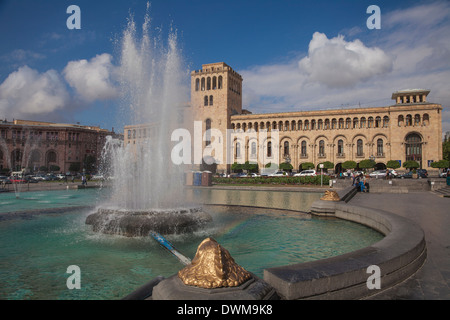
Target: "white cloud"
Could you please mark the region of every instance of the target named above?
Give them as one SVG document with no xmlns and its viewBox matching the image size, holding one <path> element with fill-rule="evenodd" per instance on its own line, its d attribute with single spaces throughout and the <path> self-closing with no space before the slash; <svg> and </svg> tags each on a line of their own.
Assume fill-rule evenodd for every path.
<svg viewBox="0 0 450 320">
<path fill-rule="evenodd" d="M 308 56 L 299 61 L 299 65 L 300 71 L 306 72 L 309 76 L 309 80 L 318 82 L 332 88 L 352 87 L 362 81 L 365 81 L 377 75 L 388 73 L 392 70 L 392 59 L 379 48 L 368 48 L 359 40 L 348 42 L 341 36 L 330 39 L 323 33 L 315 32 L 309 45 Z"/>
<path fill-rule="evenodd" d="M 24 65 L 16 71 L 11 73 L 0 86 L 0 114 L 10 117 L 23 117 L 49 113 L 62 109 L 67 105 L 70 98 L 63 81 L 60 76 L 55 70 L 51 70 L 41 73 Z"/>
<path fill-rule="evenodd" d="M 391 12 L 383 12 L 382 29 L 377 31 L 358 32 L 359 40 L 347 40 L 342 36 L 328 39 L 326 35 L 318 32 L 314 33 L 306 54 L 287 63 L 255 66 L 246 70 L 239 70 L 244 79 L 243 95 L 245 108 L 255 113 L 297 111 L 362 106 L 366 107 L 384 106 L 392 103 L 391 94 L 395 91 L 410 88 L 422 88 L 431 90 L 428 101 L 441 104 L 444 108 L 443 115 L 443 131 L 450 131 L 450 95 L 448 83 L 450 76 L 450 2 L 440 1 L 411 7 Z"/>
<path fill-rule="evenodd" d="M 112 75 L 115 69 L 111 62 L 112 56 L 106 53 L 97 56 L 88 61 L 84 59 L 76 61 L 72 61 L 68 63 L 63 72 L 66 81 L 74 88 L 81 98 L 89 102 L 96 100 L 105 100 L 115 98 L 118 96 L 117 90 L 114 86 L 112 79 Z"/>
</svg>

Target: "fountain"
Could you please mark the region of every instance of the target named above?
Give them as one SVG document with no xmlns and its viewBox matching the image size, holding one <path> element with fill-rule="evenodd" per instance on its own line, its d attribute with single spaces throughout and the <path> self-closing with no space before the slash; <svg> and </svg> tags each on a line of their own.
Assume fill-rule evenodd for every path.
<svg viewBox="0 0 450 320">
<path fill-rule="evenodd" d="M 153 39 L 150 34 L 150 21 L 148 7 L 142 29 L 142 37 L 138 36 L 134 19 L 130 17 L 128 25 L 120 40 L 120 64 L 118 68 L 123 100 L 122 120 L 126 118 L 127 124 L 144 125 L 150 135 L 146 134 L 144 139 L 139 139 L 137 144 L 122 145 L 121 141 L 108 137 L 103 153 L 106 174 L 114 176 L 112 187 L 113 195 L 108 204 L 86 218 L 86 223 L 92 225 L 94 231 L 106 233 L 117 233 L 128 236 L 146 236 L 150 230 L 162 233 L 181 233 L 194 231 L 211 220 L 210 216 L 194 205 L 187 205 L 184 196 L 184 171 L 182 167 L 171 163 L 171 132 L 179 125 L 177 115 L 188 99 L 188 89 L 184 84 L 188 68 L 183 66 L 183 60 L 178 49 L 176 32 L 171 30 L 167 43 L 167 49 L 163 47 L 160 35 Z"/>
</svg>

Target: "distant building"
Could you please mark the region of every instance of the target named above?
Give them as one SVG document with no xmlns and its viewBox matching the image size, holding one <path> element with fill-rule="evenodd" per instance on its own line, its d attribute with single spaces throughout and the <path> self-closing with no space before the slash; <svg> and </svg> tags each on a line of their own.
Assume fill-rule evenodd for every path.
<svg viewBox="0 0 450 320">
<path fill-rule="evenodd" d="M 94 172 L 97 168 L 102 149 L 105 143 L 106 136 L 111 135 L 118 137 L 114 130 L 110 131 L 96 126 L 85 126 L 77 124 L 66 124 L 24 120 L 15 120 L 11 122 L 0 120 L 0 171 L 19 171 L 23 169 L 28 169 L 34 172 L 44 170 L 59 172 L 78 171 Z"/>
</svg>

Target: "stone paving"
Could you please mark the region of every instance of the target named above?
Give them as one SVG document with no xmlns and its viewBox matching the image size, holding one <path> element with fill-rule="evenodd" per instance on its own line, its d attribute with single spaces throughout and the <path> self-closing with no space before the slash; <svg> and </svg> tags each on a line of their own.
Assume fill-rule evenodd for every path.
<svg viewBox="0 0 450 320">
<path fill-rule="evenodd" d="M 424 264 L 414 275 L 398 285 L 388 290 L 381 292 L 369 299 L 398 300 L 445 300 L 450 299 L 450 199 L 440 196 L 436 193 L 428 191 L 420 191 L 403 194 L 393 193 L 359 193 L 350 201 L 350 205 L 381 209 L 410 219 L 422 227 L 424 232 L 427 245 L 427 258 Z"/>
</svg>

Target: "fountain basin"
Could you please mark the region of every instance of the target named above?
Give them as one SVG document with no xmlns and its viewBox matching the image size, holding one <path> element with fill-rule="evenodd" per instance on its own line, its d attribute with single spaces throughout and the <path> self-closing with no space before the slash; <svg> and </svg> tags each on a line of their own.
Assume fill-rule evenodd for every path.
<svg viewBox="0 0 450 320">
<path fill-rule="evenodd" d="M 113 209 L 100 208 L 97 212 L 89 215 L 86 219 L 85 223 L 92 226 L 94 232 L 100 232 L 106 234 L 116 234 L 131 237 L 147 236 L 152 231 L 162 234 L 176 234 L 191 233 L 205 226 L 208 222 L 212 221 L 212 217 L 200 208 L 185 208 L 163 209 L 135 210 Z"/>
</svg>

